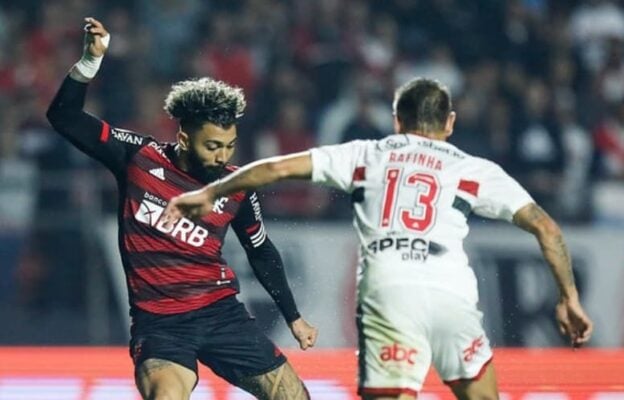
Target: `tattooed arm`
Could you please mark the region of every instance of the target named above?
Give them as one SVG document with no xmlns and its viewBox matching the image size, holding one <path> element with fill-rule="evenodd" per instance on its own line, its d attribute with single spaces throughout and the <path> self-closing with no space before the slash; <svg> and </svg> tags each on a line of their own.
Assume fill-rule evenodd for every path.
<svg viewBox="0 0 624 400">
<path fill-rule="evenodd" d="M 573 346 L 579 346 L 588 341 L 591 335 L 593 324 L 584 311 L 580 303 L 573 275 L 570 255 L 559 226 L 538 204 L 533 203 L 523 207 L 514 214 L 513 221 L 519 227 L 533 234 L 538 241 L 545 260 L 549 265 L 560 292 L 560 299 L 556 309 L 559 326 L 562 333 L 570 336 Z"/>
<path fill-rule="evenodd" d="M 543 256 L 551 268 L 559 289 L 561 297 L 565 299 L 578 297 L 571 265 L 571 259 L 560 229 L 556 222 L 539 206 L 534 203 L 521 208 L 514 216 L 513 222 L 521 228 L 533 234 L 537 239 L 541 248 Z"/>
</svg>

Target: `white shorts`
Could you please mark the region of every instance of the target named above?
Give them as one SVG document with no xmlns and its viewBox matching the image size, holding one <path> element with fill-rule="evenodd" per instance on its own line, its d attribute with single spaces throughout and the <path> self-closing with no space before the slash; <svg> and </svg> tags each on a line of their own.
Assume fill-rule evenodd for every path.
<svg viewBox="0 0 624 400">
<path fill-rule="evenodd" d="M 361 300 L 358 309 L 359 355 L 359 393 L 394 396 L 403 393 L 415 395 L 420 391 L 432 362 L 441 379 L 448 384 L 458 381 L 478 378 L 492 358 L 492 351 L 482 325 L 482 314 L 474 304 L 447 291 L 423 286 L 407 285 L 391 285 L 379 291 L 371 292 Z"/>
</svg>

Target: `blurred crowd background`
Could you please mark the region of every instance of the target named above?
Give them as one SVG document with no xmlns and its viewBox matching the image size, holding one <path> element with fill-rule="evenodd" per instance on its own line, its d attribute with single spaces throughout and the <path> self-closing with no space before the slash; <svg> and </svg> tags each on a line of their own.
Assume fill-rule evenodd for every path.
<svg viewBox="0 0 624 400">
<path fill-rule="evenodd" d="M 459 119 L 451 142 L 470 153 L 495 160 L 522 183 L 545 209 L 565 224 L 624 224 L 622 181 L 624 174 L 624 6 L 616 0 L 368 0 L 203 0 L 19 0 L 0 0 L 0 311 L 25 326 L 52 313 L 71 313 L 84 309 L 88 270 L 78 266 L 102 262 L 90 233 L 100 216 L 114 213 L 117 203 L 113 176 L 74 149 L 51 129 L 45 118 L 46 109 L 69 67 L 81 56 L 83 16 L 99 18 L 113 35 L 102 69 L 90 87 L 87 108 L 111 124 L 145 133 L 164 141 L 174 140 L 177 127 L 162 110 L 164 97 L 174 81 L 205 75 L 243 87 L 249 105 L 241 125 L 235 163 L 355 139 L 378 139 L 392 132 L 391 102 L 394 88 L 416 75 L 437 78 L 450 88 Z M 280 220 L 308 218 L 331 220 L 350 217 L 349 203 L 342 195 L 325 190 L 290 184 L 265 190 L 263 203 L 266 215 Z M 2 341 L 47 341 L 40 324 L 35 332 L 4 333 Z"/>
</svg>

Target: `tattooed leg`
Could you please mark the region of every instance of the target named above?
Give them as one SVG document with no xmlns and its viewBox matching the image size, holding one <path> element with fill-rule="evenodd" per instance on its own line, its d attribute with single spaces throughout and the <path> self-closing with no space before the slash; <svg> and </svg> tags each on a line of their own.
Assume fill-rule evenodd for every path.
<svg viewBox="0 0 624 400">
<path fill-rule="evenodd" d="M 135 378 L 137 387 L 141 395 L 144 400 L 188 400 L 196 382 L 197 377 L 194 371 L 170 361 L 155 358 L 151 358 L 146 360 L 138 366 L 135 371 Z"/>
<path fill-rule="evenodd" d="M 274 370 L 262 375 L 244 378 L 239 381 L 238 386 L 252 394 L 261 400 L 309 400 L 310 398 L 306 388 L 290 364 L 288 362 Z"/>
</svg>

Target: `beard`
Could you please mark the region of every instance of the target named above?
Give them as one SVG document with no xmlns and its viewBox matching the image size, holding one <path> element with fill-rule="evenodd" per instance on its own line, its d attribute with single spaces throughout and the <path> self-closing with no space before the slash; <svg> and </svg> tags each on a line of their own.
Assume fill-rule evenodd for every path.
<svg viewBox="0 0 624 400">
<path fill-rule="evenodd" d="M 201 182 L 207 184 L 217 180 L 222 176 L 225 169 L 225 164 L 221 164 L 213 166 L 205 166 L 200 159 L 199 159 L 194 151 L 189 151 L 188 153 L 189 171 L 188 171 L 191 176 Z"/>
</svg>

